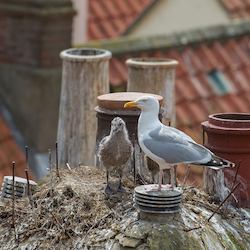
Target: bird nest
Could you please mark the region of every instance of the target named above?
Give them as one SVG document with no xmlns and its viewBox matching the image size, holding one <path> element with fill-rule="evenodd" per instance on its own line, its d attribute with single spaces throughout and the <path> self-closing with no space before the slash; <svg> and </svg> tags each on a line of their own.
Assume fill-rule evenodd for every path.
<svg viewBox="0 0 250 250">
<path fill-rule="evenodd" d="M 120 221 L 126 211 L 134 210 L 132 202 L 132 190 L 126 187 L 127 193 L 117 193 L 111 196 L 106 195 L 104 191 L 106 184 L 106 179 L 103 171 L 92 167 L 82 167 L 69 171 L 64 171 L 60 172 L 60 180 L 53 174 L 52 190 L 50 183 L 44 184 L 37 193 L 33 195 L 34 208 L 32 210 L 32 203 L 27 199 L 15 200 L 14 228 L 13 225 L 13 212 L 11 199 L 0 199 L 0 245 L 5 247 L 2 249 L 10 249 L 18 246 L 38 246 L 43 249 L 50 248 L 51 244 L 57 249 L 61 249 L 66 246 L 73 247 L 73 243 L 76 238 L 81 238 L 84 246 L 84 238 L 96 228 L 103 229 L 108 229 L 115 220 Z M 116 181 L 115 176 L 111 181 L 115 187 Z"/>
<path fill-rule="evenodd" d="M 33 195 L 32 202 L 28 198 L 15 200 L 14 215 L 13 221 L 13 204 L 11 199 L 0 199 L 0 243 L 2 249 L 80 249 L 86 246 L 91 246 L 91 249 L 100 249 L 100 247 L 94 248 L 95 244 L 106 244 L 110 238 L 113 243 L 118 241 L 118 237 L 132 221 L 136 223 L 137 212 L 133 206 L 133 186 L 125 177 L 123 181 L 126 187 L 127 193 L 116 193 L 112 195 L 105 194 L 106 178 L 105 172 L 93 167 L 84 166 L 77 169 L 60 171 L 60 179 L 53 173 L 52 186 L 50 182 L 43 185 L 38 192 Z M 187 188 L 183 195 L 182 213 L 188 210 L 187 215 L 191 213 L 196 214 L 200 219 L 195 218 L 193 223 L 188 226 L 187 230 L 194 230 L 200 227 L 203 223 L 202 209 L 212 212 L 217 208 L 219 201 L 214 197 L 209 196 L 200 190 L 193 188 Z M 233 218 L 235 215 L 229 210 L 225 213 L 222 209 L 217 212 L 226 217 Z M 114 189 L 118 182 L 118 178 L 113 174 L 110 179 Z M 146 237 L 141 241 L 147 242 Z"/>
</svg>

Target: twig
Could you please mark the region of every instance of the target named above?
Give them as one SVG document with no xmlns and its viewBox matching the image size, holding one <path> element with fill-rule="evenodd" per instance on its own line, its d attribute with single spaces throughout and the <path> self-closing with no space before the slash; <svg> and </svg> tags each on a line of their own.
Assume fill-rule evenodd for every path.
<svg viewBox="0 0 250 250">
<path fill-rule="evenodd" d="M 242 182 L 239 182 L 228 195 L 224 200 L 222 203 L 221 201 L 221 203 L 213 213 L 208 219 L 208 223 L 210 220 L 218 210 L 226 201 L 231 195 L 238 187 L 241 183 Z"/>
<path fill-rule="evenodd" d="M 49 229 L 43 228 L 36 228 L 32 229 L 28 229 L 28 231 L 24 231 L 24 232 L 18 234 L 19 237 L 25 235 L 23 236 L 27 236 L 26 237 L 34 233 L 41 231 L 51 231 Z"/>
<path fill-rule="evenodd" d="M 36 215 L 35 211 L 33 198 L 32 196 L 32 192 L 30 188 L 29 181 L 28 169 L 26 169 L 25 172 L 26 172 L 27 184 L 28 193 L 28 197 L 30 201 L 31 207 L 32 205 L 33 216 L 35 224 L 36 229 L 37 228 L 37 224 Z"/>
<path fill-rule="evenodd" d="M 49 148 L 48 152 L 49 156 L 49 162 L 50 176 L 50 187 L 51 185 L 50 194 L 52 198 L 53 195 L 53 189 L 52 176 L 52 172 L 51 157 L 51 151 Z"/>
<path fill-rule="evenodd" d="M 196 227 L 188 229 L 184 229 L 185 232 L 189 232 L 195 230 L 202 228 L 201 226 L 197 227 Z"/>
<path fill-rule="evenodd" d="M 185 185 L 187 177 L 189 173 L 190 167 L 190 165 L 188 165 L 187 170 L 185 175 L 184 180 L 182 187 L 182 190 L 184 190 Z"/>
<path fill-rule="evenodd" d="M 70 163 L 66 163 L 66 165 L 70 171 L 72 170 L 69 164 Z"/>
<path fill-rule="evenodd" d="M 59 170 L 58 161 L 58 144 L 56 141 L 56 170 L 57 176 L 60 180 Z"/>
<path fill-rule="evenodd" d="M 51 214 L 53 218 L 54 218 L 56 222 L 63 231 L 65 231 L 63 227 L 58 220 L 52 211 L 51 210 Z"/>
</svg>

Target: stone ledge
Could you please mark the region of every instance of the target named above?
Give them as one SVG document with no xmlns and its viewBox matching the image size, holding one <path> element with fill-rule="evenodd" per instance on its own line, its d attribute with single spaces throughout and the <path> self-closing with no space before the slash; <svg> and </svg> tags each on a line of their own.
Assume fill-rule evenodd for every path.
<svg viewBox="0 0 250 250">
<path fill-rule="evenodd" d="M 25 16 L 26 17 L 33 17 L 39 19 L 47 19 L 45 20 L 51 19 L 55 19 L 70 18 L 76 14 L 76 12 L 73 8 L 71 3 L 69 0 L 57 1 L 29 1 L 31 0 L 22 1 L 22 3 L 18 2 L 14 0 L 10 0 L 7 4 L 5 1 L 5 3 L 0 1 L 0 12 L 2 12 L 8 15 L 19 17 Z"/>
</svg>

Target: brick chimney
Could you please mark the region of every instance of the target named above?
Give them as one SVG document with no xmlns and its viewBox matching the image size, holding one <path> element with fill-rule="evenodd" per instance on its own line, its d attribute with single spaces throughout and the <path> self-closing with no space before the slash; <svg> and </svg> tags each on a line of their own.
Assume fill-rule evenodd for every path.
<svg viewBox="0 0 250 250">
<path fill-rule="evenodd" d="M 0 0 L 0 97 L 11 113 L 14 120 L 17 126 L 29 144 L 33 146 L 40 152 L 44 152 L 53 147 L 56 140 L 57 132 L 59 104 L 60 100 L 61 76 L 61 68 L 62 62 L 59 56 L 59 52 L 71 46 L 72 19 L 75 13 L 70 0 L 31 0 L 22 0 L 18 1 L 14 0 Z"/>
</svg>

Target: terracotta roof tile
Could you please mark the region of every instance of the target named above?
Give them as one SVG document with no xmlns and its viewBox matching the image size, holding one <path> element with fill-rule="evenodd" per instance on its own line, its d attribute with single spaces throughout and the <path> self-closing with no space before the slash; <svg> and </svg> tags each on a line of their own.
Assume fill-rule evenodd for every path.
<svg viewBox="0 0 250 250">
<path fill-rule="evenodd" d="M 100 39 L 104 38 L 104 36 L 101 31 L 100 32 L 99 26 L 96 25 L 95 22 L 89 22 L 88 27 L 88 35 L 92 37 L 95 37 L 96 39 Z"/>
<path fill-rule="evenodd" d="M 142 13 L 153 4 L 157 0 L 94 0 L 89 0 L 88 28 L 88 40 L 108 38 L 117 37 L 123 35 L 130 25 L 135 22 Z"/>
<path fill-rule="evenodd" d="M 117 17 L 118 15 L 116 3 L 116 1 L 109 0 L 105 0 L 104 2 L 103 0 L 103 5 L 105 6 L 107 14 L 108 12 L 110 16 L 113 17 Z"/>
<path fill-rule="evenodd" d="M 226 48 L 227 53 L 231 59 L 236 65 L 236 67 L 248 66 L 250 62 L 246 55 L 243 52 L 238 43 L 236 43 L 234 39 L 230 39 L 224 46 L 225 50 Z"/>
<path fill-rule="evenodd" d="M 3 180 L 3 176 L 8 175 L 12 175 L 12 164 L 14 160 L 16 164 L 15 163 L 16 168 L 15 170 L 16 176 L 19 176 L 25 178 L 25 172 L 26 164 L 24 155 L 22 153 L 18 147 L 7 125 L 0 114 L 0 185 L 2 184 Z M 30 178 L 34 180 L 36 180 L 35 179 L 31 171 L 30 172 Z"/>
<path fill-rule="evenodd" d="M 166 57 L 172 59 L 177 60 L 179 64 L 176 68 L 176 77 L 179 78 L 185 76 L 187 73 L 188 75 L 188 70 L 186 66 L 185 62 L 182 57 L 177 51 L 173 50 L 170 51 L 170 52 L 166 54 Z"/>
<path fill-rule="evenodd" d="M 190 111 L 190 117 L 194 124 L 199 124 L 203 121 L 207 119 L 209 114 L 208 109 L 205 105 L 202 99 L 200 99 L 195 102 L 189 102 L 188 107 L 188 108 Z"/>
<path fill-rule="evenodd" d="M 202 98 L 210 98 L 210 97 L 215 95 L 215 91 L 211 85 L 208 80 L 208 78 L 207 74 L 200 74 L 196 76 L 197 86 L 199 83 L 202 89 L 202 91 L 200 93 Z"/>
<path fill-rule="evenodd" d="M 236 94 L 238 94 L 244 91 L 248 91 L 250 88 L 250 84 L 248 76 L 248 69 L 247 71 L 242 69 L 243 70 L 233 70 L 225 72 L 224 75 L 230 83 L 231 86 L 232 84 L 233 89 Z M 244 74 L 247 73 L 247 75 Z"/>
<path fill-rule="evenodd" d="M 110 37 L 115 37 L 117 33 L 117 28 L 114 26 L 112 21 L 108 20 L 103 20 L 101 24 L 100 25 L 102 32 L 103 33 L 107 34 Z"/>
<path fill-rule="evenodd" d="M 231 18 L 235 18 L 248 17 L 250 16 L 250 5 L 249 0 L 220 0 L 220 1 L 224 6 L 225 8 L 228 12 L 231 17 Z"/>
<path fill-rule="evenodd" d="M 250 41 L 248 36 L 243 36 L 241 40 L 238 41 L 240 42 L 238 42 L 241 48 L 243 53 L 249 58 L 250 54 Z"/>
<path fill-rule="evenodd" d="M 200 44 L 202 45 L 198 47 L 200 48 L 196 51 L 196 54 L 199 58 L 202 63 L 203 67 L 206 72 L 210 72 L 214 70 L 219 68 L 219 66 L 216 60 L 216 59 L 213 54 L 210 50 L 205 44 Z"/>
<path fill-rule="evenodd" d="M 200 98 L 200 94 L 191 78 L 187 76 L 186 77 L 182 77 L 181 79 L 176 80 L 176 88 L 180 89 L 180 93 L 181 92 L 183 97 L 184 97 L 186 101 L 192 101 L 198 98 Z"/>
<path fill-rule="evenodd" d="M 185 98 L 184 93 L 182 88 L 182 84 L 180 83 L 179 85 L 179 79 L 176 79 L 175 84 L 175 100 L 176 104 L 178 104 L 183 101 L 185 101 Z"/>
<path fill-rule="evenodd" d="M 12 135 L 9 129 L 6 125 L 1 115 L 0 116 L 0 142 L 7 140 L 13 137 L 12 136 Z"/>
<path fill-rule="evenodd" d="M 220 43 L 221 42 L 216 41 L 211 48 L 211 50 L 218 63 L 222 69 L 222 70 L 226 70 L 224 69 L 228 68 L 232 69 L 236 67 L 235 63 L 232 60 L 225 49 Z"/>
<path fill-rule="evenodd" d="M 227 112 L 241 112 L 239 113 L 249 112 L 249 109 L 248 111 L 247 106 L 243 99 L 242 99 L 236 95 L 232 94 L 228 94 L 220 97 L 222 101 L 224 101 L 226 103 L 228 111 L 224 111 Z"/>
<path fill-rule="evenodd" d="M 189 74 L 189 75 L 193 76 L 198 74 L 203 71 L 204 71 L 204 67 L 203 67 L 202 63 L 194 51 L 189 47 L 187 49 L 186 48 L 182 54 L 182 57 L 188 70 Z"/>
<path fill-rule="evenodd" d="M 111 58 L 110 63 L 109 69 L 110 75 L 110 81 L 112 81 L 114 87 L 115 86 L 121 86 L 125 83 L 127 82 L 128 76 L 128 70 L 123 63 L 116 58 Z"/>
</svg>

